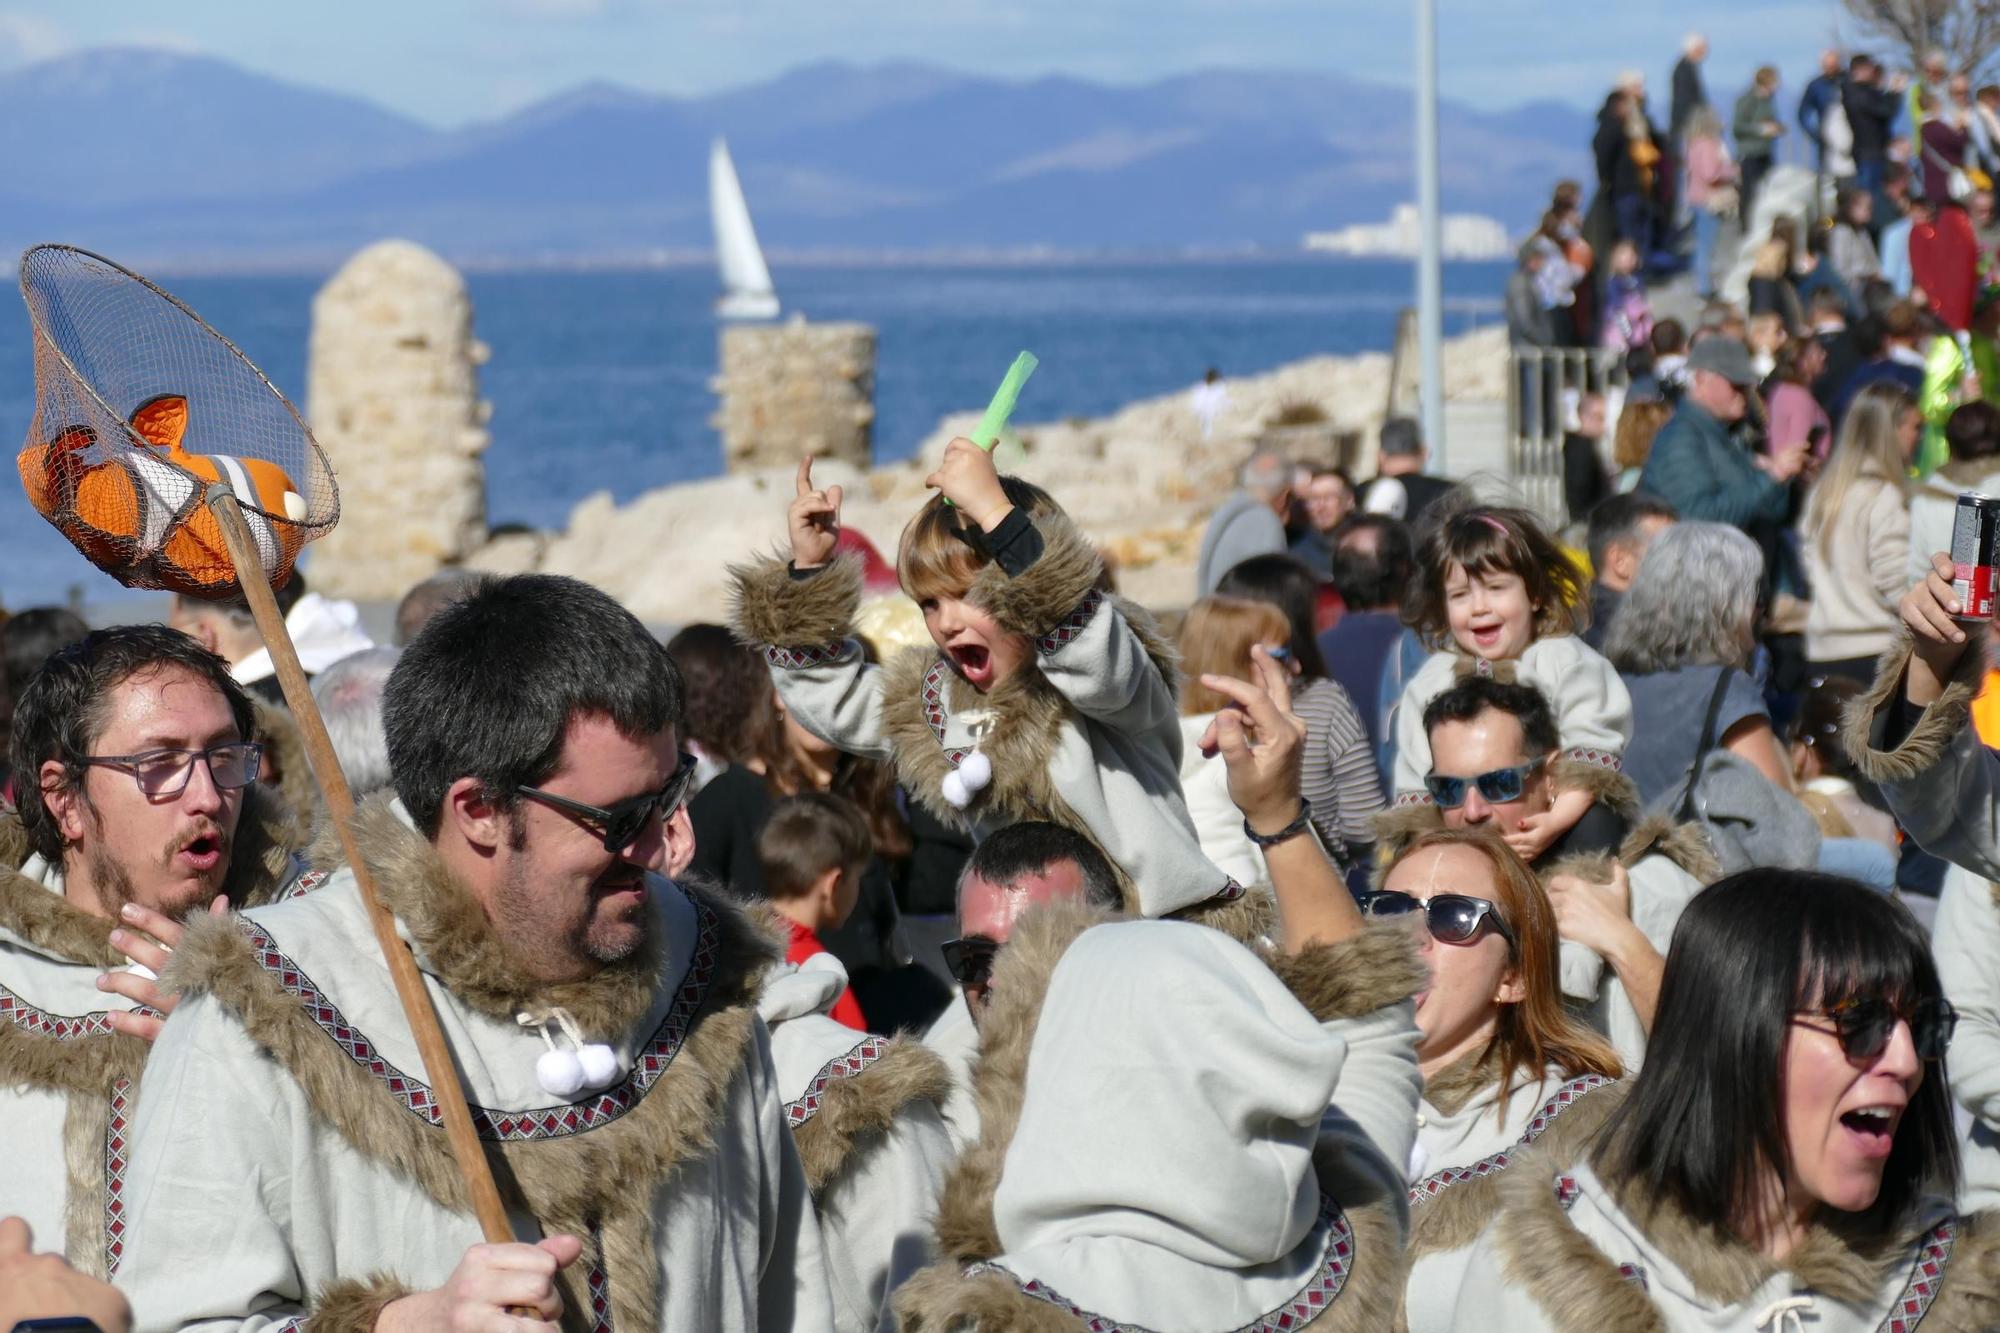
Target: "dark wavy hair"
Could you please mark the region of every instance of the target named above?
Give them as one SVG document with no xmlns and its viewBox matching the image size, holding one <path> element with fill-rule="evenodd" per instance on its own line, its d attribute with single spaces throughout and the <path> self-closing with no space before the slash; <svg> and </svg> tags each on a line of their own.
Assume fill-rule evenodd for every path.
<svg viewBox="0 0 2000 1333">
<path fill-rule="evenodd" d="M 52 653 L 24 684 L 12 720 L 10 751 L 19 817 L 35 851 L 52 863 L 60 864 L 65 840 L 41 793 L 41 767 L 52 759 L 62 764 L 61 786 L 82 790 L 87 759 L 106 727 L 113 692 L 127 680 L 160 672 L 182 672 L 213 687 L 226 701 L 241 740 L 251 739 L 254 722 L 251 702 L 222 659 L 185 634 L 159 624 L 145 624 L 98 630 Z"/>
<path fill-rule="evenodd" d="M 1274 553 L 1250 557 L 1233 566 L 1223 577 L 1215 590 L 1218 595 L 1265 603 L 1277 608 L 1286 618 L 1290 628 L 1290 648 L 1301 669 L 1301 681 L 1307 683 L 1328 678 L 1329 672 L 1316 642 L 1315 615 L 1319 583 L 1309 568 L 1294 556 Z"/>
<path fill-rule="evenodd" d="M 714 759 L 728 765 L 744 764 L 762 756 L 761 749 L 775 722 L 772 680 L 760 653 L 738 641 L 725 626 L 697 622 L 684 627 L 667 642 L 667 652 L 681 672 L 685 696 L 683 733 Z"/>
<path fill-rule="evenodd" d="M 1451 642 L 1444 587 L 1451 567 L 1460 564 L 1470 577 L 1501 571 L 1522 577 L 1535 616 L 1534 631 L 1536 640 L 1575 633 L 1587 623 L 1587 583 L 1580 570 L 1526 509 L 1474 505 L 1442 519 L 1423 536 L 1411 596 L 1403 608 L 1403 619 L 1435 649 Z"/>
<path fill-rule="evenodd" d="M 1793 1014 L 1858 997 L 1884 997 L 1902 1007 L 1937 998 L 1943 993 L 1925 932 L 1899 903 L 1850 879 L 1767 867 L 1722 878 L 1691 900 L 1675 928 L 1643 1068 L 1590 1155 L 1607 1183 L 1671 1199 L 1689 1218 L 1737 1234 L 1754 1211 L 1765 1171 L 1783 1172 L 1789 1156 L 1784 1099 L 1784 1054 Z M 1879 1234 L 1896 1226 L 1927 1191 L 1956 1192 L 1959 1163 L 1950 1094 L 1941 1067 L 1928 1071 L 1899 1124 L 1876 1202 L 1860 1217 Z"/>
</svg>

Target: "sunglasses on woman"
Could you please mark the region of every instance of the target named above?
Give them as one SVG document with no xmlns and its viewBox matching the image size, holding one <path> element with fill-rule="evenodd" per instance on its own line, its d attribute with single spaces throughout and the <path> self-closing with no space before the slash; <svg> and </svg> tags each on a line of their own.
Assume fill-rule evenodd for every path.
<svg viewBox="0 0 2000 1333">
<path fill-rule="evenodd" d="M 1463 805 L 1470 787 L 1476 787 L 1483 799 L 1489 803 L 1502 804 L 1521 800 L 1528 778 L 1547 761 L 1544 757 L 1521 765 L 1488 771 L 1472 777 L 1463 777 L 1434 774 L 1426 775 L 1424 782 L 1434 801 L 1441 809 L 1456 809 Z"/>
<path fill-rule="evenodd" d="M 994 960 L 1000 947 L 996 941 L 982 936 L 969 936 L 944 941 L 940 946 L 946 968 L 952 977 L 964 986 L 977 986 L 986 984 L 990 977 Z"/>
<path fill-rule="evenodd" d="M 1512 948 L 1516 945 L 1515 937 L 1502 919 L 1495 904 L 1485 899 L 1459 894 L 1438 894 L 1424 901 L 1402 892 L 1383 890 L 1367 895 L 1360 904 L 1363 914 L 1372 917 L 1394 917 L 1423 912 L 1426 928 L 1433 939 L 1446 945 L 1467 945 L 1474 942 L 1484 926 L 1488 926 Z"/>
<path fill-rule="evenodd" d="M 677 770 L 658 791 L 631 798 L 608 808 L 594 806 L 526 786 L 516 788 L 517 793 L 574 816 L 601 836 L 603 848 L 608 852 L 619 853 L 636 841 L 655 818 L 670 820 L 687 799 L 696 770 L 696 760 L 685 751 L 677 755 Z"/>
<path fill-rule="evenodd" d="M 1831 1023 L 1847 1058 L 1854 1063 L 1868 1063 L 1879 1057 L 1890 1041 L 1899 1021 L 1909 1023 L 1915 1052 L 1923 1062 L 1942 1060 L 1949 1047 L 1959 1015 L 1943 997 L 1922 1001 L 1906 1013 L 1879 996 L 1853 997 L 1819 1010 L 1805 1011 L 1802 1017 L 1823 1018 Z"/>
</svg>

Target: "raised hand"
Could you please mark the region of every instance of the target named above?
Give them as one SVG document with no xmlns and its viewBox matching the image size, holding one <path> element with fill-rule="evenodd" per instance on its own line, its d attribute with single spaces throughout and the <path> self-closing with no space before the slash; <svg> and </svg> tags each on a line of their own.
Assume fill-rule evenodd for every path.
<svg viewBox="0 0 2000 1333">
<path fill-rule="evenodd" d="M 1908 701 L 1919 706 L 1927 706 L 1941 696 L 1969 645 L 1966 627 L 1953 618 L 1963 610 L 1954 591 L 1955 566 L 1947 554 L 1933 553 L 1930 572 L 1906 593 L 1899 606 L 1900 619 L 1912 636 L 1913 650 L 1905 685 Z"/>
<path fill-rule="evenodd" d="M 185 931 L 183 923 L 135 903 L 127 903 L 120 912 L 124 925 L 110 933 L 110 944 L 149 973 L 121 970 L 100 975 L 96 984 L 101 991 L 118 994 L 158 1012 L 159 1016 L 120 1010 L 108 1011 L 107 1021 L 116 1031 L 152 1042 L 158 1037 L 165 1017 L 177 1006 L 179 996 L 163 993 L 157 981 L 173 949 L 179 946 Z M 210 915 L 225 915 L 230 908 L 226 895 L 218 894 L 208 908 Z"/>
<path fill-rule="evenodd" d="M 938 489 L 984 531 L 993 531 L 1013 506 L 1007 498 L 990 454 L 969 439 L 958 437 L 949 442 L 939 468 L 924 479 L 926 486 Z"/>
<path fill-rule="evenodd" d="M 1300 771 L 1307 726 L 1292 710 L 1289 675 L 1260 644 L 1252 649 L 1252 669 L 1258 683 L 1250 684 L 1228 676 L 1202 675 L 1202 684 L 1231 700 L 1233 705 L 1218 712 L 1199 742 L 1204 755 L 1220 754 L 1226 766 L 1229 794 L 1252 828 L 1261 834 L 1274 834 L 1292 822 L 1300 810 Z"/>
<path fill-rule="evenodd" d="M 820 567 L 832 559 L 837 549 L 843 491 L 838 484 L 824 490 L 814 489 L 811 475 L 812 457 L 801 458 L 795 480 L 795 497 L 788 509 L 788 530 L 792 547 L 794 567 L 802 570 Z"/>
</svg>

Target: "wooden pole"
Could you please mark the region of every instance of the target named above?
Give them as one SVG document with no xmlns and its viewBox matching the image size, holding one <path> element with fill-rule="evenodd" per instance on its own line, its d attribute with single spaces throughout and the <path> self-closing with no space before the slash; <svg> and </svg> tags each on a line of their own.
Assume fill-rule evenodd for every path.
<svg viewBox="0 0 2000 1333">
<path fill-rule="evenodd" d="M 355 804 L 235 494 L 219 483 L 210 486 L 205 500 L 221 531 L 242 590 L 266 646 L 363 903 L 367 911 L 416 1044 L 475 1217 L 488 1243 L 511 1243 L 516 1239 L 475 1129 L 450 1050 L 413 955 L 396 932 L 394 917 L 382 904 L 349 825 Z"/>
</svg>

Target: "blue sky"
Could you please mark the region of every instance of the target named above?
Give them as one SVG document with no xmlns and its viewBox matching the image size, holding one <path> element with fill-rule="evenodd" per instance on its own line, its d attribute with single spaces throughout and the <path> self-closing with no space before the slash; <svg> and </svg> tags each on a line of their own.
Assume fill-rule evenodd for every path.
<svg viewBox="0 0 2000 1333">
<path fill-rule="evenodd" d="M 1118 82 L 1138 82 L 1199 67 L 1315 67 L 1402 85 L 1411 80 L 1412 5 L 1406 0 L 753 0 L 265 0 L 178 0 L 0 0 L 0 70 L 101 43 L 142 43 L 210 53 L 279 77 L 354 93 L 441 126 L 489 118 L 585 80 L 602 79 L 654 91 L 696 94 L 756 81 L 812 60 L 912 58 L 1014 78 L 1066 73 Z M 1661 91 L 1684 32 L 1700 28 L 1711 37 L 1710 95 L 1734 94 L 1759 62 L 1777 62 L 1795 94 L 1841 21 L 1838 0 L 1586 0 L 1441 0 L 1441 72 L 1447 94 L 1486 108 L 1546 98 L 1593 106 L 1620 68 L 1640 67 Z"/>
</svg>

